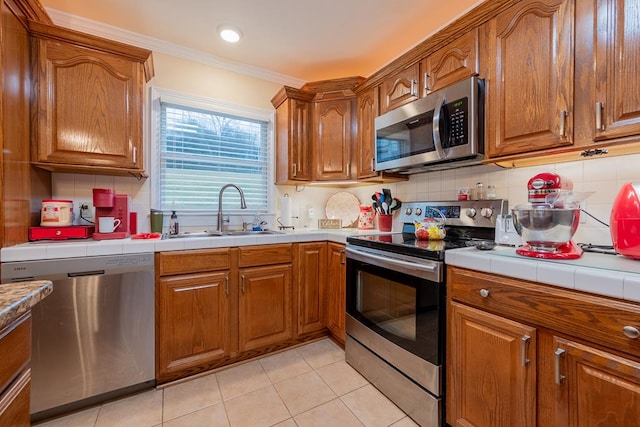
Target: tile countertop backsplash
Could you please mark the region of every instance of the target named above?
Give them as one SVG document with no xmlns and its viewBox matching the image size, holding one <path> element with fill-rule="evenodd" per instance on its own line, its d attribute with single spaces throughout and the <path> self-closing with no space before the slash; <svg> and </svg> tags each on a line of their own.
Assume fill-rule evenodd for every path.
<svg viewBox="0 0 640 427">
<path fill-rule="evenodd" d="M 497 246 L 494 250 L 484 251 L 473 248 L 465 248 L 447 251 L 445 260 L 447 264 L 465 268 L 563 287 L 636 302 L 640 302 L 640 260 L 635 260 L 616 255 L 611 255 L 592 253 L 584 253 L 579 259 L 571 260 L 553 260 L 532 258 L 518 255 L 513 247 Z"/>
<path fill-rule="evenodd" d="M 586 211 L 608 224 L 611 207 L 616 194 L 625 182 L 640 181 L 640 154 L 624 156 L 599 158 L 531 167 L 504 169 L 493 166 L 479 166 L 411 175 L 408 181 L 348 188 L 327 188 L 308 185 L 290 186 L 274 186 L 273 198 L 275 202 L 273 215 L 265 217 L 271 228 L 275 228 L 275 218 L 279 216 L 279 198 L 286 193 L 292 198 L 292 213 L 296 218 L 292 221 L 297 230 L 317 228 L 317 218 L 325 218 L 325 205 L 330 196 L 339 191 L 348 191 L 356 195 L 361 203 L 369 205 L 371 194 L 383 188 L 390 188 L 393 195 L 404 201 L 418 201 L 455 200 L 459 188 L 470 188 L 480 181 L 486 186 L 490 184 L 495 185 L 497 198 L 507 198 L 511 207 L 527 201 L 527 181 L 539 172 L 554 172 L 572 180 L 576 191 L 591 191 L 595 192 L 587 199 Z M 133 178 L 67 174 L 53 173 L 53 198 L 79 200 L 92 200 L 92 188 L 112 188 L 118 193 L 128 194 L 132 197 L 131 209 L 138 212 L 138 232 L 149 232 L 149 211 L 151 207 L 151 196 L 152 178 L 140 181 Z M 608 228 L 583 214 L 584 221 L 578 228 L 574 241 L 595 244 L 612 244 Z M 213 215 L 203 220 L 209 227 L 216 223 Z M 394 230 L 399 230 L 398 215 L 395 216 Z M 168 221 L 168 215 L 165 215 L 165 231 Z M 252 214 L 243 220 L 253 219 Z M 235 219 L 242 222 L 240 217 Z"/>
</svg>

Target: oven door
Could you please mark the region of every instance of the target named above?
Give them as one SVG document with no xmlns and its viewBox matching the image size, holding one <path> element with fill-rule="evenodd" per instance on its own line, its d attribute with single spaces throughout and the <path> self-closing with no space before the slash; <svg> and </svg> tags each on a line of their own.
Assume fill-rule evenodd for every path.
<svg viewBox="0 0 640 427">
<path fill-rule="evenodd" d="M 441 393 L 441 370 L 444 360 L 445 314 L 445 285 L 443 279 L 443 263 L 415 258 L 372 249 L 347 245 L 347 290 L 346 295 L 347 333 L 393 366 L 437 396 Z"/>
</svg>

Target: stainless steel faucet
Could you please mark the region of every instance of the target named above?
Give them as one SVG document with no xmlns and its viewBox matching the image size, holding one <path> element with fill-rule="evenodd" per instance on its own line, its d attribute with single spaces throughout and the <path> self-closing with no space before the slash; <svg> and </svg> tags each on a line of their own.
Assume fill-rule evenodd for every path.
<svg viewBox="0 0 640 427">
<path fill-rule="evenodd" d="M 219 232 L 222 232 L 223 224 L 222 198 L 224 190 L 230 187 L 233 187 L 238 190 L 241 198 L 241 209 L 245 209 L 247 208 L 243 190 L 239 186 L 235 184 L 230 183 L 225 185 L 221 188 L 219 192 L 218 207 L 217 228 Z"/>
</svg>

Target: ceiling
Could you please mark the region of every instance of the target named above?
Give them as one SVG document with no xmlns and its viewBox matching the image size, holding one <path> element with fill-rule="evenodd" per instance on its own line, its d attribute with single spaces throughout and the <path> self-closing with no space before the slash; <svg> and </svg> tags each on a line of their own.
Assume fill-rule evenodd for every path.
<svg viewBox="0 0 640 427">
<path fill-rule="evenodd" d="M 450 1 L 430 0 L 324 0 L 318 3 L 301 0 L 226 0 L 39 0 L 49 11 L 56 23 L 63 25 L 56 17 L 66 16 L 66 26 L 73 26 L 74 18 L 83 18 L 125 30 L 150 38 L 211 56 L 219 60 L 250 69 L 266 70 L 273 74 L 304 81 L 312 81 L 359 75 L 367 77 L 484 0 L 464 0 Z M 243 33 L 242 41 L 230 45 L 217 37 L 216 29 L 221 24 L 232 24 L 240 28 Z"/>
</svg>

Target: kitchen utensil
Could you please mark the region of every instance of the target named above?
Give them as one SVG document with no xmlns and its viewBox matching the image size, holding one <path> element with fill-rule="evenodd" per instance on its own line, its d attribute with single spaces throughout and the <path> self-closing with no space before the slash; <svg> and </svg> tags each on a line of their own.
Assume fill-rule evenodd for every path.
<svg viewBox="0 0 640 427">
<path fill-rule="evenodd" d="M 618 193 L 614 201 L 610 217 L 610 232 L 613 245 L 615 250 L 622 255 L 631 258 L 640 259 L 640 183 L 633 183 L 629 182 L 624 184 Z"/>
<path fill-rule="evenodd" d="M 514 225 L 516 230 L 526 244 L 515 251 L 522 255 L 543 258 L 579 258 L 583 251 L 570 241 L 579 224 L 580 208 L 556 208 L 548 204 L 534 203 L 532 204 L 519 205 L 512 209 Z"/>
<path fill-rule="evenodd" d="M 484 250 L 482 251 L 491 250 L 496 247 L 496 242 L 489 240 L 471 240 L 466 243 L 467 246 L 474 247 L 479 250 Z"/>
<path fill-rule="evenodd" d="M 399 199 L 395 198 L 394 199 L 394 200 L 396 203 L 395 207 L 391 209 L 392 212 L 401 208 L 402 204 L 402 203 Z"/>
</svg>

